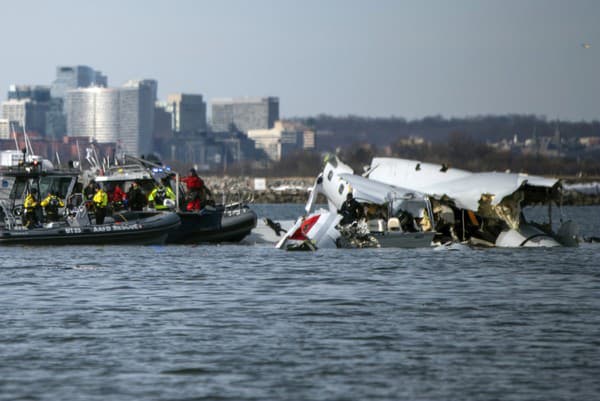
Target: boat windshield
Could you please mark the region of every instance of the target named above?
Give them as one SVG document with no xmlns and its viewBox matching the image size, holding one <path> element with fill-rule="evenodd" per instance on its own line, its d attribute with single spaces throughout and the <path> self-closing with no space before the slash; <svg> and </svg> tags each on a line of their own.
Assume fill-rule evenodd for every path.
<svg viewBox="0 0 600 401">
<path fill-rule="evenodd" d="M 23 199 L 30 190 L 30 188 L 36 188 L 43 198 L 49 193 L 57 192 L 59 197 L 63 199 L 69 194 L 74 184 L 74 178 L 69 176 L 44 176 L 39 178 L 39 180 L 25 177 L 20 177 L 15 180 L 10 196 L 10 199 L 15 200 Z"/>
</svg>

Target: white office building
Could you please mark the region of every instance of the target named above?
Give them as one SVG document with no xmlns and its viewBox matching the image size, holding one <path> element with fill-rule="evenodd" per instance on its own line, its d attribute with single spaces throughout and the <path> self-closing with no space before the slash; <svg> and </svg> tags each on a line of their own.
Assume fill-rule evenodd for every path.
<svg viewBox="0 0 600 401">
<path fill-rule="evenodd" d="M 152 148 L 152 138 L 154 119 L 154 106 L 156 90 L 156 81 L 148 80 L 131 81 L 121 88 L 105 88 L 97 87 L 68 90 L 65 96 L 65 109 L 67 117 L 67 136 L 87 136 L 100 143 L 116 143 L 120 151 L 137 156 L 151 152 Z"/>
</svg>

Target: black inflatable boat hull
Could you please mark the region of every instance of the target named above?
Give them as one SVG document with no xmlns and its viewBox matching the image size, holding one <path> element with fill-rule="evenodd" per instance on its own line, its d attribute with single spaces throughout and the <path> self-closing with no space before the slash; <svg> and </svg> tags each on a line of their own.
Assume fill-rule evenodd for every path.
<svg viewBox="0 0 600 401">
<path fill-rule="evenodd" d="M 156 213 L 147 216 L 125 221 L 117 221 L 107 224 L 78 227 L 63 226 L 51 228 L 37 228 L 29 230 L 0 230 L 0 245 L 149 245 L 164 244 L 170 232 L 177 230 L 180 225 L 180 220 L 176 213 Z"/>
</svg>

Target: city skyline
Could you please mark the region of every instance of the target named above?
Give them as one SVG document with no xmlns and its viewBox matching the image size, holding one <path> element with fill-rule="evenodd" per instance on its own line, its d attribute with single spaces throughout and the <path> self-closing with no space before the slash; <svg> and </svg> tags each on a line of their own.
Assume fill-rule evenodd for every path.
<svg viewBox="0 0 600 401">
<path fill-rule="evenodd" d="M 202 94 L 205 99 L 250 96 L 278 96 L 282 101 L 280 115 L 288 117 L 322 114 L 417 118 L 433 115 L 459 117 L 492 114 L 532 114 L 565 120 L 600 120 L 600 81 L 596 75 L 600 62 L 600 26 L 596 23 L 600 10 L 600 3 L 592 1 L 472 1 L 450 2 L 340 1 L 291 3 L 261 0 L 256 2 L 229 1 L 218 3 L 180 1 L 172 3 L 109 0 L 101 4 L 89 5 L 69 0 L 51 2 L 33 1 L 3 5 L 7 31 L 15 34 L 4 50 L 11 60 L 0 64 L 0 91 L 7 93 L 10 84 L 51 84 L 58 65 L 89 65 L 108 76 L 110 87 L 117 87 L 132 79 L 150 78 L 158 81 L 158 98 L 165 99 L 169 93 Z"/>
</svg>

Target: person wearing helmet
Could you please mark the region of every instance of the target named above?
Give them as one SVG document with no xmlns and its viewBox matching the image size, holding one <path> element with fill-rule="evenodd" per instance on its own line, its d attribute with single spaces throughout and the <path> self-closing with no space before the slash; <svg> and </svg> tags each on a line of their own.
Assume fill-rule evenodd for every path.
<svg viewBox="0 0 600 401">
<path fill-rule="evenodd" d="M 157 210 L 165 210 L 170 208 L 165 205 L 165 200 L 169 199 L 175 201 L 176 197 L 174 193 L 170 187 L 160 183 L 151 192 L 148 197 L 148 201 L 149 205 Z"/>
<path fill-rule="evenodd" d="M 48 221 L 59 221 L 59 209 L 65 206 L 64 202 L 59 198 L 57 192 L 51 193 L 53 192 L 49 192 L 46 198 L 42 200 L 40 204 L 44 209 Z"/>
</svg>

